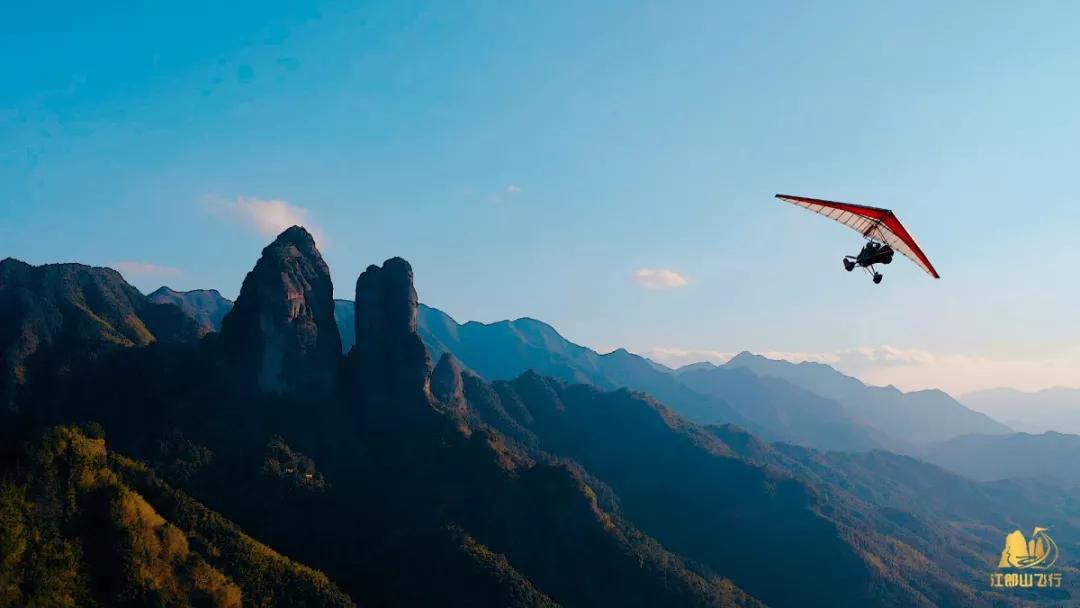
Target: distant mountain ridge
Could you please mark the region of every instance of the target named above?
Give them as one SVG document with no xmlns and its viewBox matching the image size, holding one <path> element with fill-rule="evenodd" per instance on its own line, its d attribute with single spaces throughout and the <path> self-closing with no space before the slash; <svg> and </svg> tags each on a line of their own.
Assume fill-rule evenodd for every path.
<svg viewBox="0 0 1080 608">
<path fill-rule="evenodd" d="M 1034 434 L 1020 432 L 1004 435 L 971 434 L 921 446 L 915 452 L 915 456 L 974 479 L 991 481 L 1012 478 L 1049 478 L 1080 485 L 1080 470 L 1073 464 L 1080 461 L 1080 435 L 1049 432 Z"/>
<path fill-rule="evenodd" d="M 434 362 L 445 352 L 452 352 L 462 365 L 488 379 L 511 379 L 530 369 L 570 382 L 581 382 L 608 390 L 624 387 L 649 393 L 700 424 L 735 423 L 769 439 L 826 449 L 857 450 L 884 448 L 911 454 L 913 445 L 940 441 L 966 433 L 1007 433 L 1012 429 L 984 415 L 970 410 L 945 393 L 933 390 L 904 393 L 892 387 L 870 387 L 823 364 L 776 361 L 744 351 L 722 366 L 701 362 L 673 370 L 620 348 L 604 355 L 569 341 L 548 324 L 529 317 L 486 324 L 472 321 L 461 324 L 437 308 L 418 304 L 418 330 Z M 341 331 L 342 351 L 347 354 L 355 342 L 353 301 L 334 299 L 334 317 Z M 225 304 L 210 299 L 217 310 Z"/>
<path fill-rule="evenodd" d="M 223 297 L 216 289 L 199 289 L 182 292 L 174 290 L 165 285 L 146 296 L 151 302 L 172 304 L 179 307 L 196 321 L 205 332 L 216 332 L 220 331 L 222 320 L 232 307 L 233 302 Z"/>
<path fill-rule="evenodd" d="M 471 323 L 459 324 L 440 310 L 420 304 L 418 308 L 418 328 L 434 357 L 456 350 L 485 375 L 512 379 L 519 370 L 536 369 L 571 382 L 582 382 L 609 389 L 624 386 L 636 388 L 652 383 L 643 391 L 666 396 L 664 401 L 702 423 L 735 422 L 765 438 L 826 449 L 859 450 L 882 448 L 913 456 L 981 481 L 1016 477 L 1056 477 L 1069 482 L 1080 481 L 1056 464 L 1080 457 L 1080 446 L 1073 436 L 1042 432 L 1043 427 L 1067 428 L 1077 390 L 1061 388 L 1029 393 L 1004 388 L 967 394 L 962 398 L 979 409 L 993 409 L 1003 419 L 1011 412 L 1027 412 L 1035 434 L 1008 435 L 979 417 L 959 412 L 981 432 L 988 428 L 997 433 L 977 432 L 927 441 L 903 441 L 855 419 L 841 403 L 845 398 L 851 407 L 881 399 L 894 403 L 915 396 L 915 408 L 936 408 L 935 400 L 956 412 L 952 400 L 937 392 L 903 393 L 889 387 L 869 387 L 822 364 L 793 364 L 744 353 L 736 356 L 728 366 L 702 362 L 672 370 L 622 350 L 603 355 L 569 342 L 548 325 L 529 318 L 491 324 Z M 352 301 L 335 300 L 335 314 L 346 350 L 355 341 Z M 674 375 L 690 392 L 657 374 Z M 814 389 L 840 397 L 834 400 L 820 396 Z M 756 381 L 747 382 L 744 375 L 755 372 Z M 694 406 L 705 415 L 693 416 Z M 688 412 L 678 406 L 692 405 Z"/>
<path fill-rule="evenodd" d="M 815 395 L 775 380 L 762 380 L 751 374 L 728 370 L 711 371 L 713 378 L 724 377 L 723 387 L 693 386 L 668 368 L 621 348 L 604 355 L 570 342 L 548 324 L 529 318 L 487 324 L 476 322 L 459 323 L 441 310 L 420 304 L 418 319 L 419 331 L 434 360 L 446 352 L 452 352 L 464 367 L 492 380 L 510 380 L 530 369 L 571 383 L 584 383 L 603 389 L 629 388 L 649 394 L 690 419 L 700 423 L 735 423 L 773 440 L 781 440 L 830 449 L 868 449 L 884 446 L 883 437 L 870 429 L 860 428 L 837 406 Z M 350 302 L 337 300 L 339 320 L 351 313 Z"/>
<path fill-rule="evenodd" d="M 756 375 L 748 369 L 698 366 L 678 369 L 675 376 L 684 384 L 702 394 L 714 395 L 740 405 L 740 410 L 759 427 L 773 429 L 788 429 L 786 435 L 779 438 L 784 441 L 826 449 L 849 450 L 865 450 L 877 448 L 899 449 L 899 443 L 884 432 L 859 422 L 839 403 L 781 379 Z"/>
<path fill-rule="evenodd" d="M 1011 429 L 984 414 L 970 410 L 944 392 L 933 389 L 905 393 L 893 387 L 881 387 L 869 386 L 824 364 L 812 362 L 793 363 L 744 352 L 724 364 L 723 368 L 744 368 L 764 377 L 778 378 L 841 404 L 852 418 L 889 434 L 903 441 L 917 444 L 944 440 L 961 435 L 973 433 L 1010 433 Z"/>
<path fill-rule="evenodd" d="M 1080 434 L 1080 388 L 1055 387 L 1032 392 L 1006 388 L 993 389 L 970 392 L 960 396 L 959 400 L 969 407 L 1009 424 L 1018 430 L 1033 433 L 1041 433 L 1049 431 Z"/>
<path fill-rule="evenodd" d="M 626 387 L 645 391 L 692 416 L 726 419 L 737 416 L 723 401 L 695 394 L 646 359 L 621 349 L 603 355 L 564 339 L 551 325 L 529 318 L 486 324 L 475 322 L 459 324 L 447 314 L 430 306 L 418 304 L 418 330 L 434 361 L 449 351 L 466 368 L 489 380 L 512 379 L 529 369 L 567 381 L 585 383 L 604 389 Z M 338 320 L 348 317 L 352 311 L 352 302 L 336 300 Z"/>
<path fill-rule="evenodd" d="M 971 411 L 941 391 L 903 393 L 892 387 L 870 387 L 821 363 L 802 366 L 742 352 L 723 366 L 700 362 L 674 371 L 620 348 L 604 355 L 568 341 L 548 324 L 529 318 L 489 323 L 469 322 L 462 324 L 440 310 L 421 304 L 419 309 L 418 328 L 434 359 L 444 352 L 453 352 L 463 366 L 489 379 L 511 379 L 529 369 L 571 382 L 582 382 L 606 389 L 624 387 L 647 392 L 698 423 L 735 423 L 769 439 L 828 449 L 856 450 L 882 448 L 909 453 L 911 444 L 936 441 L 963 434 L 1009 432 L 1009 428 L 979 413 Z M 350 315 L 350 302 L 337 300 L 338 320 Z"/>
</svg>

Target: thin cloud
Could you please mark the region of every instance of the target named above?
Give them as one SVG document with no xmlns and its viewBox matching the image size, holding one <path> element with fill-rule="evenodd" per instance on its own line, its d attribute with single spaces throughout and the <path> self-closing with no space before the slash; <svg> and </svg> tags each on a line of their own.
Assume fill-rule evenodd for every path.
<svg viewBox="0 0 1080 608">
<path fill-rule="evenodd" d="M 772 359 L 784 360 L 795 363 L 808 362 L 824 363 L 831 365 L 839 363 L 842 360 L 838 354 L 825 352 L 821 353 L 809 352 L 781 351 L 763 351 L 756 354 Z"/>
<path fill-rule="evenodd" d="M 509 184 L 500 189 L 490 191 L 485 195 L 481 190 L 480 194 L 488 204 L 496 205 L 507 204 L 514 200 L 518 199 L 524 192 L 524 188 L 517 184 Z M 464 191 L 465 196 L 472 196 L 479 193 L 472 187 L 467 187 Z"/>
<path fill-rule="evenodd" d="M 899 349 L 887 346 L 860 349 L 848 354 L 837 367 L 872 384 L 892 384 L 905 390 L 934 387 L 943 389 L 955 395 L 973 390 L 1006 386 L 1023 390 L 1036 390 L 1057 385 L 1076 386 L 1076 370 L 1080 365 L 1080 348 L 1070 352 L 1048 353 L 1031 356 L 988 355 L 961 353 L 941 353 L 918 349 Z"/>
<path fill-rule="evenodd" d="M 212 214 L 240 224 L 263 236 L 275 236 L 291 226 L 299 225 L 309 229 L 319 246 L 325 246 L 325 239 L 321 231 L 309 222 L 309 210 L 280 199 L 261 199 L 240 196 L 232 200 L 214 196 L 208 196 L 203 199 L 203 206 Z"/>
<path fill-rule="evenodd" d="M 120 261 L 111 264 L 111 267 L 117 270 L 124 276 L 128 278 L 151 277 L 174 277 L 183 274 L 181 270 L 177 268 L 139 261 Z"/>
<path fill-rule="evenodd" d="M 994 356 L 960 353 L 934 352 L 927 349 L 877 345 L 832 351 L 812 352 L 768 350 L 755 353 L 768 358 L 789 361 L 794 363 L 809 362 L 823 363 L 872 385 L 893 385 L 906 391 L 933 388 L 939 388 L 957 395 L 973 390 L 1003 386 L 1027 390 L 1036 390 L 1058 385 L 1076 386 L 1076 370 L 1080 365 L 1080 347 L 1068 352 L 1050 353 L 1030 357 Z M 671 347 L 654 347 L 648 352 L 651 358 L 672 367 L 703 361 L 719 364 L 728 361 L 733 354 L 714 350 Z"/>
<path fill-rule="evenodd" d="M 921 349 L 905 348 L 900 348 L 887 345 L 872 347 L 862 347 L 855 349 L 854 354 L 868 362 L 879 365 L 934 365 L 937 361 L 937 357 L 929 351 Z"/>
<path fill-rule="evenodd" d="M 671 269 L 659 268 L 650 268 L 644 267 L 636 270 L 633 274 L 633 280 L 639 286 L 646 289 L 655 290 L 675 289 L 683 287 L 688 284 L 687 278 L 683 275 Z"/>
<path fill-rule="evenodd" d="M 694 363 L 703 362 L 709 362 L 715 364 L 721 364 L 731 359 L 735 353 L 704 349 L 688 349 L 668 347 L 655 347 L 649 350 L 649 358 L 670 367 L 675 368 Z"/>
</svg>

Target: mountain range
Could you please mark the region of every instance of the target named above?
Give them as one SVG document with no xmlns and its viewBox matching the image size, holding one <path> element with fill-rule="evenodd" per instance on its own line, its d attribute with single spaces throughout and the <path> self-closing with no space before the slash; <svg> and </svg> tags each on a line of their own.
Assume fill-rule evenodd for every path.
<svg viewBox="0 0 1080 608">
<path fill-rule="evenodd" d="M 924 390 L 905 393 L 891 386 L 885 387 L 869 386 L 824 364 L 812 362 L 795 363 L 770 359 L 748 353 L 740 353 L 724 366 L 747 369 L 760 376 L 781 379 L 839 403 L 854 418 L 904 441 L 916 443 L 939 441 L 970 433 L 1009 433 L 1011 429 L 987 416 L 969 409 L 941 390 Z"/>
<path fill-rule="evenodd" d="M 510 379 L 530 369 L 570 382 L 587 383 L 602 389 L 627 388 L 648 393 L 690 419 L 701 424 L 733 422 L 768 439 L 824 449 L 855 450 L 882 448 L 908 452 L 917 444 L 935 442 L 970 433 L 1009 433 L 1010 429 L 983 414 L 969 410 L 944 392 L 935 390 L 904 393 L 892 387 L 871 387 L 824 364 L 796 364 L 742 352 L 722 366 L 700 363 L 673 370 L 621 348 L 603 355 L 566 339 L 548 324 L 528 318 L 486 324 L 475 322 L 459 323 L 438 309 L 420 305 L 417 327 L 433 357 L 451 351 L 466 368 L 488 379 Z M 339 323 L 353 312 L 348 301 L 336 301 Z"/>
<path fill-rule="evenodd" d="M 451 351 L 466 368 L 490 379 L 511 379 L 530 369 L 571 382 L 586 383 L 604 389 L 626 387 L 653 395 L 698 423 L 735 422 L 769 439 L 827 449 L 852 450 L 883 448 L 914 453 L 915 445 L 940 442 L 967 434 L 1006 434 L 1013 429 L 996 421 L 1027 410 L 1029 419 L 1055 420 L 1054 428 L 1067 428 L 1069 416 L 1080 410 L 1080 398 L 1072 389 L 1049 389 L 1035 394 L 1003 389 L 965 394 L 961 403 L 942 391 L 930 390 L 905 393 L 893 387 L 871 387 L 824 364 L 788 362 L 742 352 L 723 365 L 701 362 L 674 370 L 621 348 L 605 355 L 569 341 L 544 322 L 529 318 L 485 324 L 476 322 L 459 323 L 435 307 L 418 304 L 418 329 L 433 359 Z M 208 330 L 220 330 L 220 320 L 233 304 L 214 290 L 179 292 L 163 287 L 148 296 L 152 301 L 176 303 Z M 335 299 L 335 318 L 341 330 L 343 353 L 353 345 L 353 302 Z M 1030 424 L 1042 432 L 1050 426 Z"/>
<path fill-rule="evenodd" d="M 331 274 L 307 230 L 293 226 L 265 247 L 219 326 L 183 293 L 141 295 L 113 270 L 73 265 L 31 266 L 8 258 L 0 264 L 0 362 L 6 406 L 0 412 L 0 605 L 132 605 L 763 606 L 1003 606 L 1070 601 L 1076 595 L 1080 510 L 1071 488 L 1039 480 L 975 481 L 906 456 L 866 448 L 911 439 L 875 428 L 880 405 L 823 395 L 793 381 L 740 366 L 670 370 L 623 350 L 601 355 L 570 343 L 538 320 L 462 325 L 419 302 L 410 264 L 399 257 L 369 267 L 356 279 L 353 302 L 334 301 Z M 1062 549 L 1065 584 L 1060 590 L 999 592 L 986 585 L 1006 533 L 1036 524 L 1051 526 Z M 1003 430 L 979 415 L 949 412 L 950 430 Z M 918 413 L 946 399 L 899 394 L 888 403 Z M 815 450 L 831 441 L 862 452 Z M 227 306 L 211 296 L 214 311 Z"/>
<path fill-rule="evenodd" d="M 963 402 L 974 404 L 971 409 L 941 391 L 902 392 L 892 387 L 870 387 L 823 364 L 785 362 L 743 352 L 722 366 L 704 362 L 673 369 L 621 349 L 603 355 L 567 340 L 548 324 L 529 318 L 486 324 L 471 322 L 461 324 L 434 307 L 418 304 L 418 330 L 433 357 L 452 351 L 464 367 L 486 378 L 511 379 L 531 368 L 553 377 L 607 389 L 625 387 L 655 395 L 689 419 L 702 424 L 735 423 L 765 439 L 830 450 L 857 451 L 880 448 L 907 454 L 977 479 L 992 480 L 1024 476 L 1075 481 L 1070 469 L 1055 469 L 1052 463 L 1068 461 L 1072 455 L 1074 436 L 1056 433 L 1016 436 L 986 413 L 1002 416 L 1030 411 L 1029 418 L 1053 422 L 1053 428 L 1067 428 L 1068 420 L 1078 408 L 1072 405 L 1075 390 L 1050 389 L 1032 394 L 1003 388 L 964 395 Z M 335 317 L 342 331 L 343 349 L 347 352 L 352 343 L 353 301 L 335 300 Z M 1012 449 L 1020 444 L 1031 447 L 1018 451 Z M 1031 424 L 1040 429 L 1052 426 Z"/>
<path fill-rule="evenodd" d="M 117 271 L 107 268 L 97 268 L 76 264 L 53 264 L 33 266 L 11 258 L 0 260 L 0 317 L 3 321 L 0 342 L 0 409 L 16 408 L 16 393 L 29 377 L 36 375 L 36 368 L 55 369 L 81 357 L 91 357 L 114 346 L 145 346 L 157 341 L 194 342 L 200 337 L 197 323 L 176 306 L 152 302 L 125 281 Z"/>
<path fill-rule="evenodd" d="M 176 291 L 166 286 L 163 286 L 148 295 L 147 299 L 151 302 L 162 304 L 171 304 L 178 307 L 187 315 L 195 320 L 204 333 L 220 331 L 222 322 L 226 314 L 231 310 L 233 303 L 221 295 L 217 290 L 211 289 L 182 292 Z"/>
<path fill-rule="evenodd" d="M 966 393 L 960 396 L 960 400 L 968 407 L 1003 421 L 1016 430 L 1037 433 L 1052 431 L 1076 434 L 1080 433 L 1080 388 L 1055 387 L 1033 392 L 1024 391 L 1008 388 L 991 389 Z"/>
<path fill-rule="evenodd" d="M 1054 479 L 1073 484 L 1080 484 L 1080 470 L 1070 464 L 1080 460 L 1080 435 L 1066 434 L 1050 431 L 1041 434 L 1017 433 L 1002 435 L 969 434 L 922 446 L 914 453 L 918 457 L 975 479 L 990 480 L 1024 477 L 1034 477 Z"/>
</svg>

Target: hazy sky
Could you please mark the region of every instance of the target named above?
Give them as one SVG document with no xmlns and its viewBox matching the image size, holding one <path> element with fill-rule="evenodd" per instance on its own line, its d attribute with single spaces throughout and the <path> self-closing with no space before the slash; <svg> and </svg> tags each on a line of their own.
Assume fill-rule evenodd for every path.
<svg viewBox="0 0 1080 608">
<path fill-rule="evenodd" d="M 413 262 L 421 299 L 464 321 L 532 316 L 551 323 L 570 339 L 602 350 L 620 346 L 674 364 L 747 350 L 830 362 L 871 382 L 959 390 L 1005 385 L 1028 389 L 1080 383 L 1078 150 L 1080 146 L 1080 3 L 905 2 L 751 3 L 493 2 L 386 2 L 299 9 L 297 2 L 182 3 L 174 13 L 114 2 L 7 6 L 0 28 L 0 253 L 35 263 L 70 261 L 116 266 L 140 289 L 213 287 L 232 297 L 264 244 L 290 223 L 304 223 L 316 233 L 343 298 L 364 266 L 398 254 Z M 771 198 L 776 191 L 892 207 L 915 235 L 944 278 L 937 282 L 899 257 L 880 286 L 842 269 L 840 258 L 859 249 L 860 237 L 843 227 Z"/>
</svg>

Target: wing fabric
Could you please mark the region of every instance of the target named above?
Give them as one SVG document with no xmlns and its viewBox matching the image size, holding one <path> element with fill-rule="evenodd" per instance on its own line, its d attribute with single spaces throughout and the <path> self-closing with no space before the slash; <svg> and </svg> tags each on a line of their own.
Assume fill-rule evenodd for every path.
<svg viewBox="0 0 1080 608">
<path fill-rule="evenodd" d="M 866 237 L 881 241 L 908 258 L 934 278 L 941 278 L 913 238 L 899 221 L 891 210 L 869 206 L 823 200 L 790 195 L 777 194 L 776 198 L 810 210 L 834 220 L 855 230 Z"/>
</svg>

